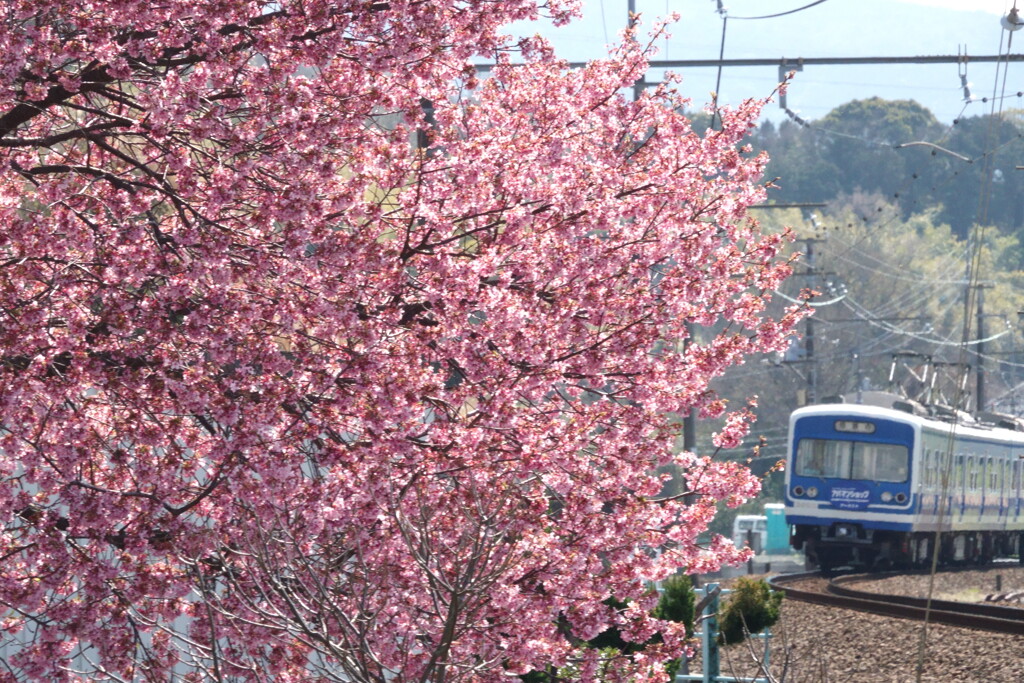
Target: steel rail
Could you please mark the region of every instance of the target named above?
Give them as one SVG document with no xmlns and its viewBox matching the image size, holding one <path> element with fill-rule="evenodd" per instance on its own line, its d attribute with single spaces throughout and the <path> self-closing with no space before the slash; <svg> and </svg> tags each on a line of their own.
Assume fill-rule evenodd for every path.
<svg viewBox="0 0 1024 683">
<path fill-rule="evenodd" d="M 887 574 L 847 575 L 831 579 L 825 592 L 802 589 L 791 585 L 812 578 L 824 578 L 818 573 L 800 573 L 770 577 L 769 582 L 771 587 L 784 593 L 787 597 L 795 600 L 898 618 L 922 621 L 926 618 L 933 623 L 1010 634 L 1024 635 L 1024 609 L 1000 606 L 983 603 L 971 603 L 940 600 L 921 598 L 865 592 L 850 588 L 847 584 L 882 578 Z"/>
</svg>

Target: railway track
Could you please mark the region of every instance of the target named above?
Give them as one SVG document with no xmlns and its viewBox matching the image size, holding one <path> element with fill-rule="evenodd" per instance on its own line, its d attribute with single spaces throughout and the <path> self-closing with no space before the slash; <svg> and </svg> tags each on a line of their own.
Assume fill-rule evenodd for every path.
<svg viewBox="0 0 1024 683">
<path fill-rule="evenodd" d="M 857 590 L 853 586 L 859 582 L 881 578 L 878 574 L 845 575 L 831 578 L 822 588 L 821 582 L 826 580 L 819 572 L 777 575 L 769 580 L 771 587 L 782 592 L 790 599 L 904 619 L 923 621 L 927 618 L 929 622 L 1009 634 L 1024 635 L 1024 609 L 981 603 L 970 603 L 882 594 Z"/>
</svg>

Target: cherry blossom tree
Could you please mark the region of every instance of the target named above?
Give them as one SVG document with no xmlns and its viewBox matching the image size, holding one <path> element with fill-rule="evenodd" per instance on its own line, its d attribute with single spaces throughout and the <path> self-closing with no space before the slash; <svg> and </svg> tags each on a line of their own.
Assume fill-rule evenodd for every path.
<svg viewBox="0 0 1024 683">
<path fill-rule="evenodd" d="M 786 236 L 762 234 L 744 210 L 764 196 L 759 178 L 766 159 L 739 150 L 760 103 L 721 112 L 721 128 L 701 137 L 692 132 L 671 82 L 629 101 L 619 94 L 644 73 L 648 49 L 629 32 L 610 57 L 571 71 L 542 40 L 503 38 L 500 26 L 545 14 L 564 23 L 578 10 L 572 0 L 278 0 L 104 0 L 8 0 L 0 6 L 0 413 L 0 637 L 5 647 L 0 676 L 15 680 L 488 681 L 558 666 L 580 679 L 660 680 L 681 646 L 680 626 L 650 616 L 656 598 L 647 584 L 681 568 L 703 572 L 744 556 L 723 539 L 697 545 L 719 499 L 738 504 L 759 489 L 745 467 L 675 450 L 676 416 L 692 408 L 717 418 L 727 410 L 708 383 L 747 355 L 783 349 L 801 310 L 768 315 L 769 295 L 790 270 L 776 255 Z M 629 641 L 656 643 L 621 658 L 586 649 L 583 642 L 614 626 Z M 752 418 L 746 408 L 730 414 L 715 443 L 735 446 Z M 685 494 L 666 498 L 656 469 L 673 463 L 685 473 Z M 714 331 L 684 347 L 687 323 Z M 486 79 L 475 72 L 473 59 L 497 63 Z"/>
</svg>

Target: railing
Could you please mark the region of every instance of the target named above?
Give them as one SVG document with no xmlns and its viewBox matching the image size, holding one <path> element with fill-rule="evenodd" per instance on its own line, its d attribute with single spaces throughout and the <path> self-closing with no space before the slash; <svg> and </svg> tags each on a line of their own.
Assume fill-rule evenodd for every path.
<svg viewBox="0 0 1024 683">
<path fill-rule="evenodd" d="M 722 675 L 718 639 L 719 633 L 718 622 L 719 596 L 731 593 L 729 589 L 721 589 L 718 583 L 708 583 L 704 588 L 695 588 L 695 593 L 700 600 L 696 607 L 701 608 L 699 622 L 702 628 L 694 634 L 701 639 L 702 665 L 702 674 L 681 673 L 676 675 L 674 683 L 681 683 L 685 681 L 700 681 L 704 683 L 770 683 L 768 678 L 742 678 Z M 750 638 L 759 638 L 764 640 L 765 647 L 761 665 L 766 671 L 769 665 L 769 648 L 771 633 L 767 628 L 764 633 L 750 634 Z"/>
</svg>

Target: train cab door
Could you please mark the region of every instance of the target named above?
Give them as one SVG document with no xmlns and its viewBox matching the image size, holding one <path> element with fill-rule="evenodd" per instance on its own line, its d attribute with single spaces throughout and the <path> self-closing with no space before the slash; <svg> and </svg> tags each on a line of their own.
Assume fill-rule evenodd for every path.
<svg viewBox="0 0 1024 683">
<path fill-rule="evenodd" d="M 951 509 L 958 509 L 959 513 L 959 521 L 962 521 L 964 516 L 967 502 L 967 494 L 966 490 L 967 482 L 965 457 L 961 454 L 956 455 L 956 479 L 954 489 L 956 500 L 956 508 L 951 507 Z"/>
<path fill-rule="evenodd" d="M 996 469 L 999 500 L 999 523 L 1004 524 L 1008 515 L 1008 507 L 1007 484 L 1008 479 L 1007 474 L 1006 462 L 1004 458 L 1000 457 L 994 460 Z"/>
<path fill-rule="evenodd" d="M 988 484 L 988 464 L 984 457 L 978 457 L 978 475 L 974 482 L 978 488 L 978 521 L 981 521 L 985 514 L 991 506 Z"/>
<path fill-rule="evenodd" d="M 940 512 L 941 499 L 945 492 L 942 489 L 943 476 L 941 451 L 937 449 L 926 449 L 925 454 L 925 466 L 924 473 L 926 494 L 928 503 L 927 508 L 932 516 L 937 519 Z"/>
<path fill-rule="evenodd" d="M 968 491 L 967 512 L 972 522 L 981 521 L 982 503 L 981 489 L 983 483 L 981 476 L 985 473 L 980 471 L 985 467 L 983 459 L 972 456 L 967 456 L 967 483 Z"/>
<path fill-rule="evenodd" d="M 991 488 L 989 485 L 989 480 L 991 463 L 983 456 L 977 457 L 977 469 L 978 475 L 976 479 L 976 484 L 978 491 L 978 521 L 980 522 L 991 510 Z"/>
<path fill-rule="evenodd" d="M 1013 476 L 1011 488 L 1011 505 L 1014 521 L 1020 521 L 1021 511 L 1021 462 L 1019 458 L 1014 458 L 1012 466 L 1013 470 Z"/>
</svg>

